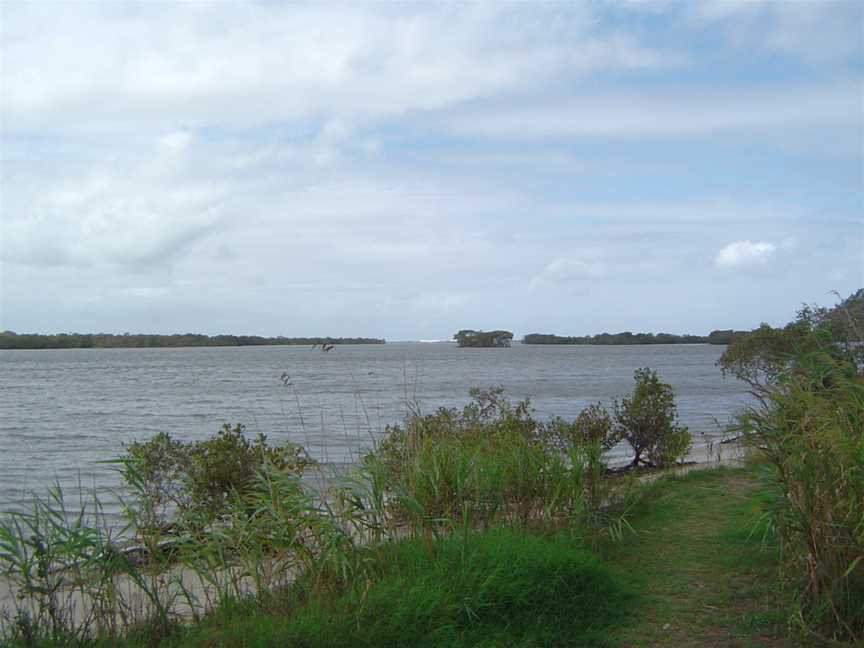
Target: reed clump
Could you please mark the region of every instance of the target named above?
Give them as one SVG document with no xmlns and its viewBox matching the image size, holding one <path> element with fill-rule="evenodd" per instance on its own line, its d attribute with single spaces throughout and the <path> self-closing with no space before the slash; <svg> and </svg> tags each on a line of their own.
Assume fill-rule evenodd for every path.
<svg viewBox="0 0 864 648">
<path fill-rule="evenodd" d="M 793 620 L 804 629 L 832 640 L 864 641 L 864 381 L 856 365 L 823 350 L 796 355 L 793 364 L 766 393 L 763 406 L 748 412 L 741 420 L 751 442 L 760 449 L 773 469 L 770 476 L 778 496 L 770 518 L 782 544 L 784 582 L 789 586 L 797 602 Z"/>
</svg>

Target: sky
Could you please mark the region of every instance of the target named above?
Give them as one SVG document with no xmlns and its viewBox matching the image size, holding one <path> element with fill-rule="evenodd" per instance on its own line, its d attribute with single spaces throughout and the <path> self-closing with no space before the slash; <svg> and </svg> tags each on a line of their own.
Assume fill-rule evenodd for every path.
<svg viewBox="0 0 864 648">
<path fill-rule="evenodd" d="M 711 330 L 785 324 L 803 302 L 829 305 L 864 285 L 864 3 L 839 1 L 690 1 L 401 3 L 175 2 L 0 2 L 0 328 L 22 332 L 205 333 L 443 339 L 464 328 L 581 335 L 622 330 L 704 334 Z"/>
</svg>

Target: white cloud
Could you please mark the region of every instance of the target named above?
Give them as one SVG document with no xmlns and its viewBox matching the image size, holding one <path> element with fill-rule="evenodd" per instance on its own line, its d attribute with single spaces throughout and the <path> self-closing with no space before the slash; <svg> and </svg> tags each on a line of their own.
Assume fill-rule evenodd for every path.
<svg viewBox="0 0 864 648">
<path fill-rule="evenodd" d="M 77 173 L 64 169 L 54 178 L 47 173 L 35 187 L 21 188 L 10 184 L 8 193 L 21 208 L 4 214 L 0 227 L 3 243 L 0 256 L 4 260 L 33 265 L 71 265 L 80 266 L 106 264 L 140 268 L 164 265 L 194 243 L 219 227 L 227 183 L 195 178 L 186 165 L 175 158 L 177 152 L 187 145 L 187 136 L 173 134 L 158 142 L 158 154 L 135 163 L 118 163 L 112 168 L 100 166 Z"/>
<path fill-rule="evenodd" d="M 17 4 L 5 6 L 2 30 L 5 128 L 10 131 L 102 130 L 178 121 L 187 125 L 264 123 L 322 115 L 373 117 L 442 107 L 503 92 L 527 92 L 543 80 L 570 78 L 595 70 L 652 68 L 669 64 L 667 55 L 640 45 L 629 33 L 601 33 L 592 18 L 590 5 L 573 5 L 565 11 L 533 12 L 533 8 L 488 4 L 383 6 L 261 3 L 249 4 L 151 4 L 132 7 L 104 4 Z"/>
<path fill-rule="evenodd" d="M 731 243 L 722 248 L 715 259 L 715 264 L 722 267 L 734 267 L 760 265 L 764 265 L 775 252 L 777 248 L 773 243 L 767 242 L 752 242 L 749 240 L 744 240 Z"/>
</svg>

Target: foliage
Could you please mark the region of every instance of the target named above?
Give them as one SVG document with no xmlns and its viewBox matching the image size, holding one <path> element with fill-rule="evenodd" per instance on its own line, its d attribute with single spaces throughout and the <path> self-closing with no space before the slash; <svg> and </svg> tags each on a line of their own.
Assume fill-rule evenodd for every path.
<svg viewBox="0 0 864 648">
<path fill-rule="evenodd" d="M 226 506 L 229 497 L 235 493 L 242 497 L 250 488 L 259 470 L 267 464 L 290 474 L 301 475 L 311 462 L 301 447 L 288 442 L 280 446 L 270 446 L 265 435 L 259 434 L 253 442 L 246 438 L 243 425 L 238 424 L 233 427 L 226 423 L 214 436 L 202 441 L 182 442 L 163 432 L 144 442 L 135 442 L 126 447 L 126 455 L 119 460 L 122 475 L 138 496 L 141 511 L 146 511 L 146 516 L 137 518 L 148 528 L 158 527 L 169 528 L 174 513 L 180 517 L 192 515 L 207 524 L 218 518 Z"/>
<path fill-rule="evenodd" d="M 710 332 L 707 338 L 707 342 L 710 344 L 721 345 L 729 345 L 733 343 L 737 340 L 749 334 L 751 331 L 744 331 L 728 329 L 723 330 L 714 330 Z"/>
<path fill-rule="evenodd" d="M 691 444 L 691 436 L 687 427 L 678 425 L 677 410 L 671 385 L 660 382 L 656 372 L 648 368 L 643 368 L 635 370 L 634 377 L 636 385 L 632 394 L 615 402 L 615 423 L 616 435 L 627 442 L 635 452 L 631 465 L 636 466 L 641 463 L 658 467 L 667 466 L 683 458 L 689 451 Z"/>
<path fill-rule="evenodd" d="M 611 503 L 612 497 L 606 484 L 601 441 L 580 436 L 576 439 L 571 427 L 561 421 L 542 423 L 532 418 L 527 400 L 511 406 L 499 389 L 487 391 L 471 390 L 472 400 L 463 410 L 440 409 L 433 415 L 409 417 L 403 426 L 391 426 L 376 450 L 364 459 L 364 468 L 386 496 L 388 515 L 418 530 L 435 534 L 468 522 L 485 525 L 503 521 L 522 526 L 529 524 L 559 525 L 568 522 L 599 523 L 603 533 L 611 517 L 599 512 L 600 502 Z"/>
<path fill-rule="evenodd" d="M 513 336 L 512 332 L 504 330 L 486 331 L 460 330 L 454 337 L 460 347 L 510 347 Z"/>
<path fill-rule="evenodd" d="M 409 457 L 415 443 L 426 438 L 436 439 L 481 436 L 486 432 L 505 429 L 515 431 L 527 438 L 535 438 L 539 424 L 530 415 L 530 401 L 521 401 L 514 406 L 505 398 L 503 387 L 484 390 L 473 388 L 469 390 L 470 402 L 461 410 L 440 408 L 432 415 L 413 414 L 407 417 L 402 425 L 387 425 L 374 455 L 385 462 L 392 471 L 398 470 Z"/>
<path fill-rule="evenodd" d="M 859 363 L 864 359 L 864 347 L 861 343 L 864 338 L 864 288 L 844 300 L 832 309 L 804 305 L 799 311 L 795 320 L 781 328 L 773 328 L 764 323 L 752 333 L 737 339 L 725 350 L 718 362 L 722 371 L 748 383 L 756 396 L 761 397 L 793 363 L 795 357 L 818 350 L 822 350 L 836 357 Z"/>
<path fill-rule="evenodd" d="M 151 613 L 148 622 L 152 628 L 164 631 L 171 623 L 164 589 L 161 580 L 149 577 L 119 547 L 117 537 L 123 530 L 111 531 L 105 521 L 98 498 L 85 502 L 76 510 L 67 509 L 63 491 L 58 483 L 48 490 L 47 497 L 35 497 L 29 510 L 7 512 L 0 522 L 0 574 L 16 593 L 14 615 L 7 619 L 7 627 L 0 621 L 0 638 L 28 647 L 42 641 L 44 645 L 79 645 L 94 634 L 115 639 L 134 623 L 143 620 L 138 615 L 145 600 Z M 137 590 L 137 601 L 127 596 L 131 587 L 117 587 L 120 574 Z"/>
<path fill-rule="evenodd" d="M 598 444 L 603 451 L 608 451 L 618 443 L 621 439 L 619 432 L 614 426 L 613 420 L 609 412 L 599 401 L 584 408 L 574 421 L 570 422 L 556 417 L 542 427 L 543 442 L 562 451 L 570 447 Z"/>
<path fill-rule="evenodd" d="M 766 390 L 760 405 L 741 417 L 741 427 L 753 445 L 762 451 L 772 467 L 772 478 L 778 498 L 770 518 L 780 537 L 784 562 L 783 577 L 799 599 L 800 608 L 795 620 L 813 633 L 837 640 L 864 641 L 864 471 L 864 381 L 857 363 L 838 356 L 837 348 L 829 343 L 824 349 L 799 352 Z"/>
</svg>

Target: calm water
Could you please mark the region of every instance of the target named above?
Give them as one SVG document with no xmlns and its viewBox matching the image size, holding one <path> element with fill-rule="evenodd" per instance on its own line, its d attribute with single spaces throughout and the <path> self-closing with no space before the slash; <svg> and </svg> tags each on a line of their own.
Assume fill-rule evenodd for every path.
<svg viewBox="0 0 864 648">
<path fill-rule="evenodd" d="M 748 400 L 743 384 L 722 377 L 714 364 L 724 347 L 703 345 L 621 347 L 555 346 L 515 346 L 510 349 L 460 349 L 450 344 L 390 343 L 386 345 L 337 347 L 327 354 L 304 347 L 49 350 L 0 352 L 0 510 L 14 505 L 55 478 L 71 488 L 80 481 L 106 489 L 117 482 L 107 467 L 96 462 L 121 454 L 123 444 L 165 431 L 180 439 L 201 439 L 214 433 L 225 422 L 246 424 L 250 433 L 264 432 L 273 441 L 289 440 L 305 445 L 317 459 L 333 462 L 351 461 L 385 428 L 405 415 L 406 398 L 428 413 L 440 406 L 463 406 L 470 386 L 502 385 L 511 399 L 529 398 L 539 417 L 574 417 L 583 406 L 597 400 L 607 403 L 632 389 L 632 374 L 637 367 L 650 366 L 675 388 L 682 422 L 690 427 L 698 443 L 701 433 L 719 436 L 718 422 L 723 425 Z M 285 371 L 291 379 L 287 385 L 279 378 Z"/>
</svg>

